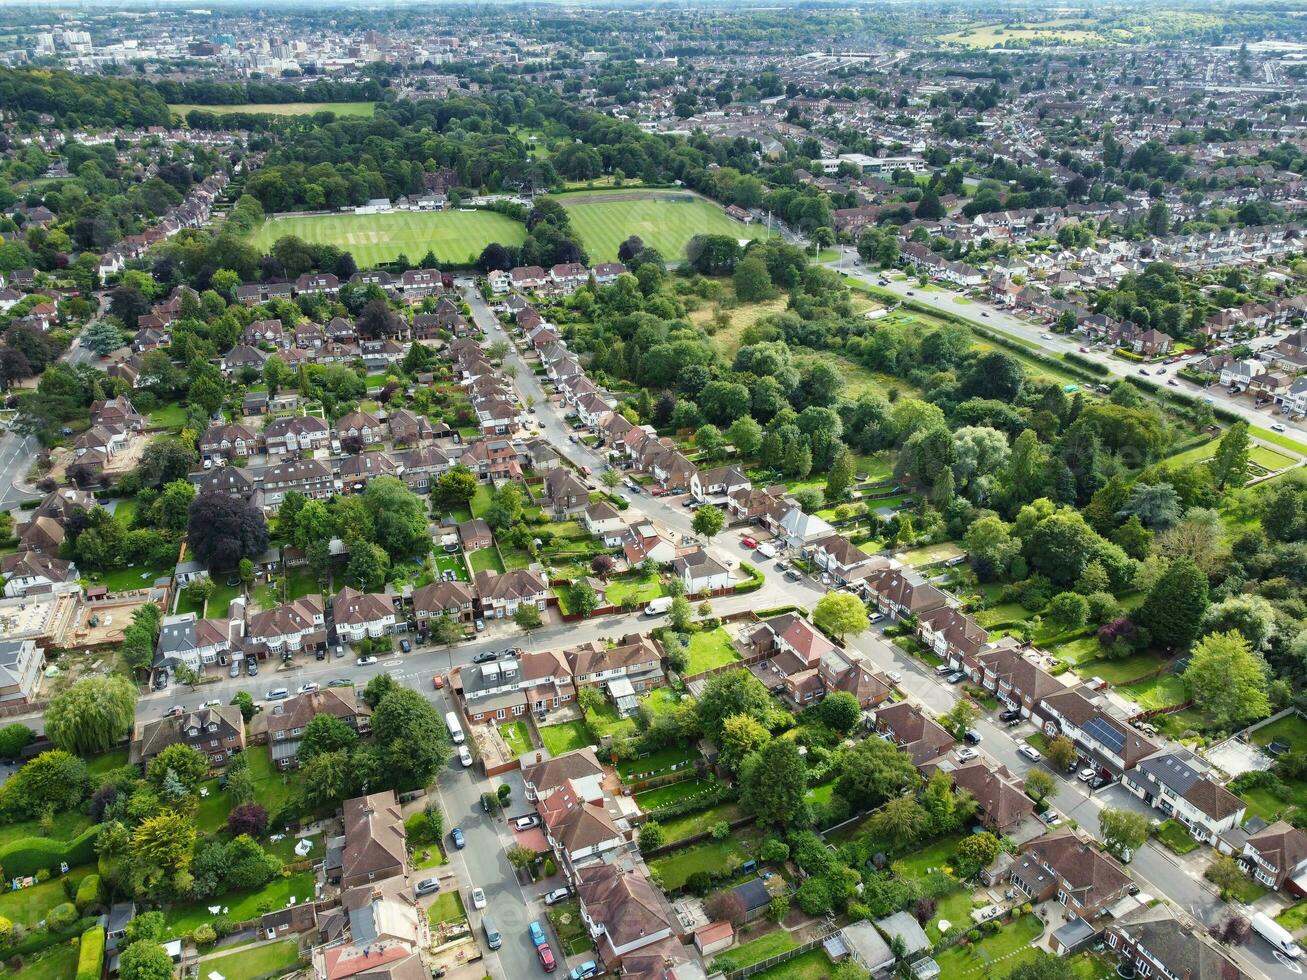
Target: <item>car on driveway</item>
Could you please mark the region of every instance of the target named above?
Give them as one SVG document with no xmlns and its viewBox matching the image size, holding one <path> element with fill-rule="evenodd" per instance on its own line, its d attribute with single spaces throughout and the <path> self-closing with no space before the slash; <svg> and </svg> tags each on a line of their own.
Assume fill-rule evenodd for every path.
<svg viewBox="0 0 1307 980">
<path fill-rule="evenodd" d="M 451 832 L 451 840 L 455 848 L 460 850 L 465 847 L 465 838 L 460 828 L 454 827 Z"/>
<path fill-rule="evenodd" d="M 184 706 L 176 705 L 167 709 L 164 713 L 164 717 L 181 717 L 185 712 Z"/>
<path fill-rule="evenodd" d="M 346 687 L 353 686 L 353 681 L 348 678 L 340 677 L 342 678 L 334 678 L 327 683 L 327 687 L 332 688 Z"/>
<path fill-rule="evenodd" d="M 754 538 L 746 536 L 741 539 L 741 543 L 745 548 L 752 549 L 756 548 L 758 546 L 758 542 Z"/>
<path fill-rule="evenodd" d="M 1091 767 L 1085 767 L 1078 772 L 1077 777 L 1079 780 L 1086 783 L 1093 779 L 1097 775 L 1095 770 Z"/>
<path fill-rule="evenodd" d="M 902 674 L 896 671 L 890 671 L 886 673 L 886 675 L 894 685 L 902 685 L 903 680 Z"/>
<path fill-rule="evenodd" d="M 481 888 L 477 887 L 472 889 L 471 896 L 471 902 L 474 908 L 479 910 L 484 909 L 487 905 L 487 899 L 484 892 Z"/>
<path fill-rule="evenodd" d="M 306 682 L 297 689 L 297 694 L 306 694 L 319 690 L 319 685 L 314 682 Z"/>
<path fill-rule="evenodd" d="M 537 946 L 536 950 L 542 966 L 546 973 L 553 973 L 557 968 L 557 964 L 551 949 L 546 942 Z"/>
<path fill-rule="evenodd" d="M 1033 762 L 1041 762 L 1043 757 L 1040 752 L 1033 746 L 1028 743 L 1023 743 L 1018 748 L 1018 753 Z"/>
<path fill-rule="evenodd" d="M 1092 792 L 1110 785 L 1112 781 L 1100 775 L 1096 775 L 1088 781 L 1088 785 Z"/>
<path fill-rule="evenodd" d="M 595 961 L 587 961 L 573 968 L 568 975 L 568 980 L 586 980 L 598 974 L 598 968 Z"/>
<path fill-rule="evenodd" d="M 513 819 L 513 825 L 514 829 L 521 831 L 533 828 L 538 825 L 540 821 L 537 815 L 531 814 Z"/>
<path fill-rule="evenodd" d="M 883 613 L 878 611 L 870 614 L 868 618 L 869 623 L 874 624 L 884 620 L 885 617 Z"/>
<path fill-rule="evenodd" d="M 408 639 L 401 639 L 400 644 L 401 651 L 404 653 L 409 653 L 412 649 L 412 645 Z"/>
<path fill-rule="evenodd" d="M 787 581 L 796 582 L 802 578 L 801 574 L 793 569 L 789 569 L 784 573 L 784 577 Z"/>
<path fill-rule="evenodd" d="M 439 890 L 440 886 L 439 880 L 433 877 L 424 879 L 418 882 L 415 886 L 415 893 L 419 896 L 433 893 Z"/>
<path fill-rule="evenodd" d="M 543 896 L 543 900 L 546 905 L 553 905 L 567 900 L 571 893 L 570 887 L 559 887 L 547 893 Z"/>
<path fill-rule="evenodd" d="M 964 762 L 977 758 L 979 754 L 976 749 L 968 747 L 958 750 L 956 756 L 959 761 Z"/>
<path fill-rule="evenodd" d="M 538 921 L 532 921 L 529 925 L 529 931 L 533 944 L 537 947 L 545 944 L 547 940 L 543 931 Z"/>
<path fill-rule="evenodd" d="M 492 662 L 497 660 L 499 656 L 498 652 L 490 651 L 484 651 L 473 657 L 472 664 L 482 664 Z"/>
<path fill-rule="evenodd" d="M 1007 709 L 999 713 L 999 719 L 1005 722 L 1015 720 L 1020 720 L 1022 716 L 1020 709 Z"/>
<path fill-rule="evenodd" d="M 1050 828 L 1054 828 L 1060 825 L 1062 821 L 1060 815 L 1050 809 L 1039 815 L 1041 820 Z"/>
<path fill-rule="evenodd" d="M 947 679 L 950 684 L 957 684 L 967 679 L 967 673 L 963 670 L 958 670 L 948 675 Z"/>
</svg>

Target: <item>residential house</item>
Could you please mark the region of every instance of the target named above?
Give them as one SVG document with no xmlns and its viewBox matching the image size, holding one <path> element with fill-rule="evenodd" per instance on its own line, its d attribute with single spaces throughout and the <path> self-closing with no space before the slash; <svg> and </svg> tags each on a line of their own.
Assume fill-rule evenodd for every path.
<svg viewBox="0 0 1307 980">
<path fill-rule="evenodd" d="M 786 501 L 786 506 L 778 519 L 773 520 L 771 515 L 764 515 L 763 523 L 776 537 L 779 544 L 785 547 L 801 550 L 812 543 L 826 538 L 835 533 L 833 527 L 823 519 L 814 514 L 807 514 L 796 504 L 790 504 Z"/>
<path fill-rule="evenodd" d="M 413 590 L 412 601 L 415 617 L 418 621 L 420 629 L 425 629 L 422 622 L 446 614 L 460 623 L 471 623 L 474 618 L 475 592 L 469 584 L 461 581 L 446 582 L 437 581 Z"/>
<path fill-rule="evenodd" d="M 1248 974 L 1236 964 L 1226 951 L 1203 930 L 1182 922 L 1165 902 L 1133 909 L 1107 925 L 1103 939 L 1107 947 L 1120 963 L 1132 965 L 1135 976 L 1179 978 L 1183 980 L 1247 980 Z"/>
<path fill-rule="evenodd" d="M 297 754 L 304 732 L 310 721 L 319 715 L 327 715 L 337 719 L 363 735 L 370 730 L 371 708 L 357 697 L 355 687 L 330 687 L 298 695 L 290 699 L 275 703 L 257 718 L 266 728 L 266 734 L 273 762 L 283 771 L 298 767 L 299 761 Z"/>
<path fill-rule="evenodd" d="M 207 460 L 225 460 L 252 455 L 257 449 L 258 439 L 255 433 L 245 426 L 238 423 L 210 425 L 201 438 L 199 447 L 202 457 Z"/>
<path fill-rule="evenodd" d="M 194 611 L 164 617 L 156 645 L 155 668 L 182 665 L 195 672 L 201 672 L 204 666 L 216 663 L 220 655 L 230 650 L 240 638 L 243 625 L 242 621 L 223 618 L 200 619 Z"/>
<path fill-rule="evenodd" d="M 1178 820 L 1201 842 L 1215 845 L 1220 835 L 1233 828 L 1241 826 L 1246 812 L 1246 803 L 1207 775 L 1207 765 L 1187 749 L 1163 751 L 1143 760 L 1122 776 L 1123 786 L 1168 817 Z"/>
<path fill-rule="evenodd" d="M 343 805 L 344 841 L 336 861 L 329 855 L 326 866 L 329 880 L 333 879 L 345 889 L 407 874 L 406 830 L 399 802 L 394 791 L 387 791 L 347 800 Z"/>
<path fill-rule="evenodd" d="M 341 417 L 336 423 L 332 431 L 332 438 L 343 443 L 346 439 L 359 440 L 365 445 L 381 442 L 385 437 L 386 431 L 381 422 L 374 416 L 368 413 L 356 410 Z"/>
<path fill-rule="evenodd" d="M 601 540 L 606 547 L 619 547 L 627 531 L 627 526 L 620 513 L 612 504 L 604 499 L 586 508 L 583 519 L 583 526 L 590 535 Z"/>
<path fill-rule="evenodd" d="M 618 863 L 597 863 L 576 869 L 575 885 L 582 918 L 596 944 L 597 955 L 608 970 L 616 970 L 625 957 L 644 947 L 671 937 L 679 927 L 660 890 L 656 888 L 639 868 L 628 868 Z"/>
<path fill-rule="evenodd" d="M 0 557 L 0 574 L 5 578 L 3 595 L 7 598 L 23 598 L 30 594 L 45 593 L 58 590 L 63 586 L 75 587 L 80 573 L 72 562 L 34 551 L 21 551 Z"/>
<path fill-rule="evenodd" d="M 624 716 L 635 709 L 639 695 L 661 685 L 665 680 L 661 665 L 663 652 L 657 641 L 640 634 L 628 634 L 612 648 L 601 642 L 591 642 L 565 651 L 575 685 L 579 688 L 590 686 L 607 688 L 617 707 L 619 715 Z"/>
<path fill-rule="evenodd" d="M 687 595 L 695 595 L 705 592 L 711 592 L 731 587 L 733 581 L 730 570 L 710 555 L 702 548 L 696 547 L 676 557 L 671 564 L 673 572 L 681 579 Z"/>
<path fill-rule="evenodd" d="M 1255 880 L 1266 887 L 1275 890 L 1284 889 L 1299 897 L 1307 896 L 1307 834 L 1283 820 L 1279 820 L 1247 838 L 1239 859 Z"/>
<path fill-rule="evenodd" d="M 544 477 L 541 495 L 542 506 L 548 507 L 556 517 L 575 513 L 589 506 L 589 487 L 569 469 L 559 467 L 550 471 Z"/>
<path fill-rule="evenodd" d="M 222 705 L 190 711 L 180 716 L 171 716 L 145 723 L 138 723 L 129 758 L 132 763 L 144 765 L 170 745 L 182 743 L 203 754 L 212 766 L 223 766 L 235 753 L 245 750 L 246 740 L 243 717 L 238 706 Z"/>
<path fill-rule="evenodd" d="M 324 499 L 334 494 L 336 488 L 336 480 L 329 466 L 321 460 L 311 459 L 292 459 L 269 467 L 262 473 L 261 484 L 265 506 L 275 510 L 289 491 L 295 490 L 310 499 Z"/>
<path fill-rule="evenodd" d="M 246 632 L 250 640 L 265 645 L 271 655 L 323 648 L 326 644 L 324 606 L 320 595 L 314 594 L 250 615 Z"/>
<path fill-rule="evenodd" d="M 806 549 L 807 557 L 821 571 L 830 575 L 834 585 L 845 585 L 860 577 L 874 567 L 887 565 L 889 560 L 881 556 L 874 556 L 867 553 L 841 534 L 832 534 L 814 542 Z"/>
<path fill-rule="evenodd" d="M 1010 881 L 1030 902 L 1039 903 L 1055 899 L 1062 905 L 1069 924 L 1074 926 L 1082 923 L 1094 933 L 1098 932 L 1097 920 L 1135 886 L 1117 861 L 1078 836 L 1071 828 L 1064 828 L 1027 842 L 1022 846 L 1010 872 Z M 1065 926 L 1051 937 L 1056 948 Z"/>
<path fill-rule="evenodd" d="M 1012 638 L 1005 638 L 997 643 L 988 645 L 970 660 L 960 650 L 953 650 L 948 663 L 960 669 L 966 669 L 975 683 L 996 695 L 1007 707 L 1020 710 L 1026 717 L 1030 717 L 1042 706 L 1044 699 L 1065 691 L 1068 685 L 1046 671 L 1035 662 L 1032 656 L 1027 657 Z"/>
<path fill-rule="evenodd" d="M 930 767 L 942 756 L 953 748 L 956 739 L 937 722 L 926 715 L 921 707 L 905 701 L 883 706 L 877 709 L 875 715 L 875 725 L 877 732 L 886 735 L 909 755 L 918 769 Z"/>
<path fill-rule="evenodd" d="M 457 531 L 462 546 L 465 552 L 469 552 L 493 546 L 494 542 L 493 534 L 487 522 L 481 518 L 474 518 L 457 524 Z"/>
<path fill-rule="evenodd" d="M 355 643 L 365 637 L 376 638 L 393 632 L 396 627 L 395 609 L 390 597 L 381 593 L 361 593 L 347 586 L 341 589 L 332 600 L 332 610 L 337 635 Z"/>
<path fill-rule="evenodd" d="M 480 608 L 483 618 L 511 618 L 522 604 L 534 605 L 542 614 L 546 608 L 549 593 L 547 579 L 540 573 L 524 570 L 511 570 L 501 574 L 486 570 L 478 571 L 475 578 L 475 587 L 480 600 Z"/>
<path fill-rule="evenodd" d="M 607 810 L 602 790 L 593 798 L 584 793 L 585 782 L 578 784 L 568 780 L 547 798 L 537 802 L 547 841 L 557 857 L 559 865 L 570 875 L 580 866 L 600 859 L 601 855 L 626 843 L 626 835 Z"/>
<path fill-rule="evenodd" d="M 44 665 L 44 649 L 38 646 L 33 638 L 21 639 L 0 639 L 0 705 L 17 707 L 28 704 L 36 700 Z"/>
<path fill-rule="evenodd" d="M 569 781 L 581 787 L 581 793 L 591 795 L 604 780 L 606 773 L 604 766 L 598 761 L 595 746 L 586 746 L 549 759 L 523 765 L 522 774 L 526 799 L 530 801 L 545 800 Z M 588 782 L 593 786 L 581 786 Z"/>
<path fill-rule="evenodd" d="M 1097 766 L 1118 778 L 1160 748 L 1124 722 L 1111 716 L 1090 698 L 1084 688 L 1066 689 L 1043 699 L 1038 712 L 1045 718 L 1044 729 L 1049 734 L 1064 734 L 1085 752 Z"/>
<path fill-rule="evenodd" d="M 892 566 L 873 570 L 861 579 L 861 589 L 868 599 L 883 613 L 897 617 L 919 616 L 946 603 L 946 595 L 930 583 L 925 576 L 911 569 Z"/>
<path fill-rule="evenodd" d="M 1009 833 L 1034 812 L 1033 803 L 1024 791 L 1024 785 L 1002 764 L 994 766 L 982 759 L 976 759 L 953 770 L 952 775 L 955 789 L 965 789 L 978 804 L 977 819 L 982 825 L 1000 835 Z"/>
<path fill-rule="evenodd" d="M 738 492 L 750 490 L 752 485 L 751 481 L 738 465 L 730 464 L 695 473 L 691 479 L 689 491 L 696 500 L 705 501 L 710 498 L 725 497 Z"/>
<path fill-rule="evenodd" d="M 988 633 L 969 616 L 952 606 L 942 605 L 919 614 L 917 621 L 917 630 L 922 642 L 938 656 L 947 661 L 973 662 L 988 642 Z"/>
<path fill-rule="evenodd" d="M 284 416 L 270 420 L 264 428 L 262 434 L 267 452 L 274 455 L 293 454 L 312 451 L 326 446 L 330 440 L 330 431 L 326 421 L 315 416 Z"/>
<path fill-rule="evenodd" d="M 58 521 L 51 517 L 42 515 L 35 515 L 20 531 L 18 536 L 21 547 L 26 550 L 44 554 L 57 554 L 66 536 L 64 528 Z"/>
</svg>

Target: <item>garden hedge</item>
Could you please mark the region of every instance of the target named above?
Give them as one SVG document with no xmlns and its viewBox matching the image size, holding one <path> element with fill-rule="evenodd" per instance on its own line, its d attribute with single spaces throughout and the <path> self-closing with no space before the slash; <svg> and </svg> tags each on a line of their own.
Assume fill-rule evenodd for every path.
<svg viewBox="0 0 1307 980">
<path fill-rule="evenodd" d="M 76 980 L 97 980 L 101 977 L 106 938 L 106 932 L 103 926 L 96 925 L 82 934 L 77 967 Z"/>
<path fill-rule="evenodd" d="M 76 908 L 81 911 L 85 911 L 89 906 L 99 903 L 102 897 L 101 880 L 98 874 L 92 873 L 83 878 L 77 888 L 75 899 Z"/>
<path fill-rule="evenodd" d="M 101 825 L 94 825 L 71 840 L 60 840 L 37 837 L 19 838 L 0 848 L 0 864 L 7 878 L 35 875 L 40 869 L 49 869 L 53 875 L 57 873 L 61 862 L 65 862 L 71 867 L 92 863 L 96 858 L 94 846 Z"/>
</svg>

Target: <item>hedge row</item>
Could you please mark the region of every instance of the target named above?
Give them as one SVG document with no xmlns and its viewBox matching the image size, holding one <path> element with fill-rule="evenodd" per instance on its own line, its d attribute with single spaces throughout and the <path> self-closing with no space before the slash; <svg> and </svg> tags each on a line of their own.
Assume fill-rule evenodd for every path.
<svg viewBox="0 0 1307 980">
<path fill-rule="evenodd" d="M 1063 355 L 1066 361 L 1101 377 L 1106 377 L 1110 375 L 1110 369 L 1105 365 L 1074 352 L 1068 352 Z"/>
<path fill-rule="evenodd" d="M 97 980 L 101 977 L 106 939 L 106 932 L 103 926 L 97 925 L 82 934 L 76 976 L 76 980 Z"/>
<path fill-rule="evenodd" d="M 65 841 L 38 837 L 19 838 L 0 848 L 0 864 L 7 878 L 35 875 L 40 869 L 47 869 L 56 874 L 62 861 L 72 867 L 92 863 L 96 858 L 94 846 L 101 825 L 95 825 L 73 839 Z"/>
<path fill-rule="evenodd" d="M 100 902 L 102 898 L 101 878 L 98 874 L 94 873 L 85 876 L 78 885 L 74 901 L 79 911 L 84 911 L 89 907 Z"/>
</svg>

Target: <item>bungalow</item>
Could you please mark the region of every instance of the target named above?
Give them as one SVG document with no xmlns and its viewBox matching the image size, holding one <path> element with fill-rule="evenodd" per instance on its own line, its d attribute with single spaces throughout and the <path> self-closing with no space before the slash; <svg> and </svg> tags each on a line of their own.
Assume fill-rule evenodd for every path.
<svg viewBox="0 0 1307 980">
<path fill-rule="evenodd" d="M 1307 896 L 1307 834 L 1281 819 L 1249 837 L 1239 858 L 1248 872 L 1262 885 L 1275 890 L 1285 888 L 1296 896 Z"/>
<path fill-rule="evenodd" d="M 332 609 L 337 635 L 355 643 L 365 636 L 376 638 L 395 631 L 396 619 L 394 606 L 389 596 L 379 593 L 361 593 L 347 586 L 340 590 L 332 600 Z"/>
<path fill-rule="evenodd" d="M 549 281 L 548 276 L 544 269 L 538 266 L 530 266 L 526 267 L 516 267 L 509 271 L 510 284 L 517 290 L 533 290 L 542 287 Z"/>
<path fill-rule="evenodd" d="M 1214 845 L 1219 837 L 1227 831 L 1241 825 L 1246 812 L 1246 803 L 1206 775 L 1207 765 L 1187 750 L 1162 751 L 1142 761 L 1122 776 L 1122 786 L 1168 817 L 1173 817 L 1183 824 L 1197 840 Z"/>
<path fill-rule="evenodd" d="M 711 592 L 730 587 L 733 582 L 730 571 L 702 548 L 695 548 L 676 557 L 671 563 L 672 569 L 682 581 L 686 595 L 695 595 L 705 592 Z"/>
<path fill-rule="evenodd" d="M 475 585 L 480 601 L 480 610 L 483 618 L 511 618 L 522 604 L 534 605 L 541 613 L 545 611 L 549 594 L 547 581 L 541 574 L 528 570 L 513 570 L 500 574 L 483 569 L 476 574 Z"/>
<path fill-rule="evenodd" d="M 494 543 L 493 534 L 487 522 L 481 518 L 474 518 L 457 524 L 457 531 L 464 551 L 469 552 L 485 548 L 492 547 Z"/>
</svg>

